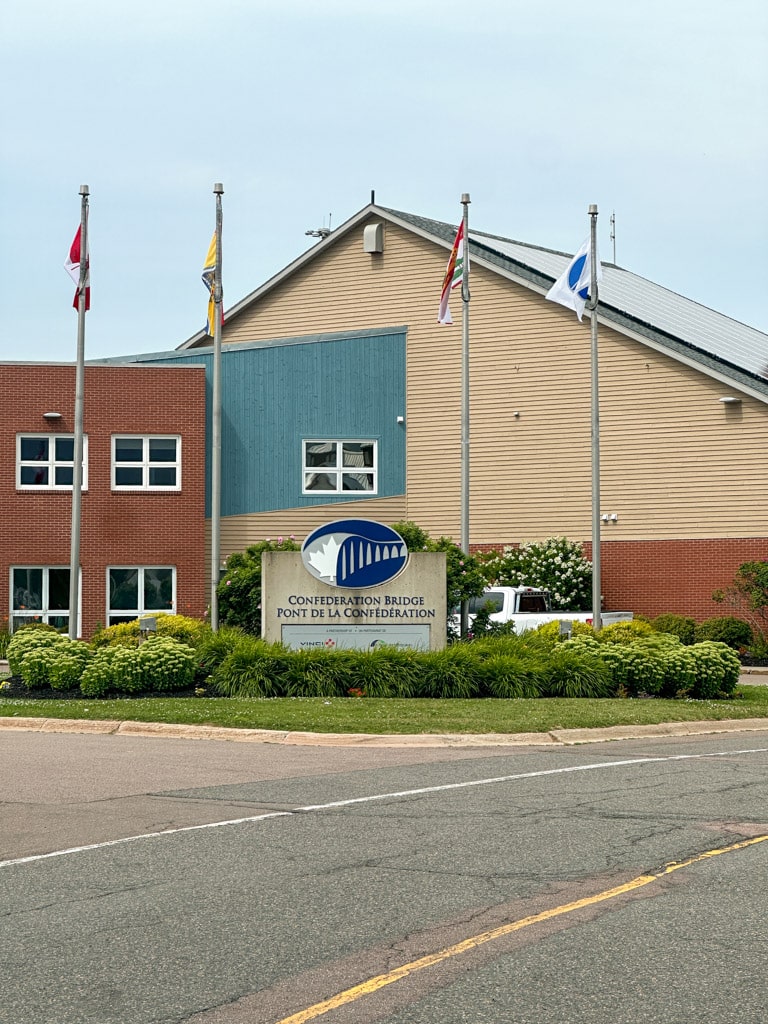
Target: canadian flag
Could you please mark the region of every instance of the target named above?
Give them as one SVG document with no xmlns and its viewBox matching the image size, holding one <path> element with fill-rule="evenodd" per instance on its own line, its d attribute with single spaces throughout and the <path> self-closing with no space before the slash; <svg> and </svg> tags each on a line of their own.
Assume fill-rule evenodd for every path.
<svg viewBox="0 0 768 1024">
<path fill-rule="evenodd" d="M 78 228 L 64 265 L 66 270 L 76 285 L 73 307 L 77 310 L 79 306 L 79 296 L 82 237 L 82 224 Z M 86 251 L 85 258 L 86 271 L 85 280 L 85 309 L 90 310 L 90 281 L 89 256 Z"/>
</svg>

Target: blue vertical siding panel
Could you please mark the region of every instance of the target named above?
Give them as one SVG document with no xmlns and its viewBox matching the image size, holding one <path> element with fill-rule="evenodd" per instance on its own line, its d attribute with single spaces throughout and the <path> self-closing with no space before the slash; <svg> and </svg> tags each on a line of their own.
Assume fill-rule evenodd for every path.
<svg viewBox="0 0 768 1024">
<path fill-rule="evenodd" d="M 396 417 L 405 415 L 405 330 L 388 333 L 361 332 L 360 336 L 336 338 L 332 335 L 304 342 L 291 340 L 261 345 L 240 345 L 225 348 L 222 353 L 222 515 L 240 515 L 365 498 L 360 492 L 338 495 L 302 495 L 302 440 L 306 438 L 369 440 L 378 441 L 378 490 L 372 497 L 389 497 L 405 493 L 405 434 Z M 211 407 L 212 353 L 198 351 L 141 358 L 142 362 L 203 363 L 206 367 L 206 451 L 207 497 L 210 493 Z"/>
</svg>

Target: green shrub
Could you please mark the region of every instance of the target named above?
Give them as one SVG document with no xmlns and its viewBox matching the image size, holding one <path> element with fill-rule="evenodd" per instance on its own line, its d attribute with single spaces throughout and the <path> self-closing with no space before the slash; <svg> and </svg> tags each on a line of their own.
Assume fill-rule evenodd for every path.
<svg viewBox="0 0 768 1024">
<path fill-rule="evenodd" d="M 21 660 L 19 673 L 23 681 L 30 689 L 49 687 L 51 675 L 56 659 L 56 655 L 52 645 L 35 647 L 27 651 Z"/>
<path fill-rule="evenodd" d="M 136 693 L 144 689 L 145 684 L 139 659 L 139 648 L 126 647 L 119 643 L 96 651 L 84 670 L 80 683 L 80 689 L 86 696 L 93 697 L 101 696 L 108 692 Z"/>
<path fill-rule="evenodd" d="M 185 616 L 165 613 L 158 613 L 155 617 L 157 626 L 156 635 L 170 637 L 191 647 L 197 647 L 212 633 L 210 625 L 198 619 Z M 132 647 L 138 647 L 142 641 L 139 618 L 129 622 L 116 624 L 96 631 L 90 641 L 92 649 L 99 649 L 117 644 Z"/>
<path fill-rule="evenodd" d="M 749 647 L 753 639 L 753 630 L 749 623 L 742 619 L 731 616 L 721 616 L 707 619 L 696 627 L 696 642 L 711 641 L 724 643 L 734 650 L 742 650 Z"/>
<path fill-rule="evenodd" d="M 0 630 L 0 658 L 5 659 L 6 657 L 7 651 L 11 636 L 7 630 Z"/>
<path fill-rule="evenodd" d="M 554 620 L 543 624 L 535 630 L 537 634 L 550 640 L 554 643 L 561 643 L 566 641 L 570 638 L 565 634 L 560 634 L 560 620 Z M 579 621 L 573 621 L 571 629 L 571 637 L 595 637 L 596 635 L 593 628 L 590 624 Z M 562 618 L 567 621 L 567 615 Z"/>
<path fill-rule="evenodd" d="M 138 647 L 141 640 L 139 625 L 139 619 L 128 622 L 120 623 L 98 630 L 90 640 L 91 647 L 96 650 L 117 645 L 128 647 Z"/>
<path fill-rule="evenodd" d="M 602 660 L 610 668 L 611 685 L 614 692 L 625 692 L 629 696 L 635 697 L 642 694 L 653 695 L 659 694 L 664 686 L 665 676 L 665 667 L 664 656 L 658 648 L 650 647 L 636 643 L 622 645 L 617 643 L 604 644 L 600 654 Z"/>
<path fill-rule="evenodd" d="M 672 613 L 664 613 L 651 620 L 652 627 L 659 632 L 677 636 L 683 644 L 690 645 L 695 642 L 696 621 L 691 617 Z"/>
<path fill-rule="evenodd" d="M 141 673 L 143 688 L 148 691 L 165 692 L 184 689 L 191 686 L 194 680 L 195 666 L 195 653 L 193 649 L 168 637 L 151 636 L 138 648 L 138 662 Z"/>
<path fill-rule="evenodd" d="M 741 669 L 741 664 L 737 654 L 725 643 L 713 641 L 703 641 L 688 648 L 695 658 L 697 677 L 690 696 L 696 699 L 712 699 L 732 694 L 738 682 Z"/>
<path fill-rule="evenodd" d="M 596 634 L 601 643 L 608 644 L 631 644 L 639 640 L 647 638 L 654 634 L 655 630 L 651 624 L 644 619 L 636 619 L 614 623 L 605 626 Z"/>
<path fill-rule="evenodd" d="M 92 655 L 89 645 L 81 641 L 66 640 L 47 649 L 53 654 L 54 660 L 49 676 L 50 684 L 53 689 L 62 690 L 72 690 L 78 687 L 84 670 Z"/>
<path fill-rule="evenodd" d="M 35 650 L 51 647 L 66 642 L 67 638 L 50 627 L 38 628 L 26 626 L 14 633 L 8 645 L 7 657 L 11 674 L 17 676 L 22 674 L 22 661 L 27 654 Z"/>
</svg>

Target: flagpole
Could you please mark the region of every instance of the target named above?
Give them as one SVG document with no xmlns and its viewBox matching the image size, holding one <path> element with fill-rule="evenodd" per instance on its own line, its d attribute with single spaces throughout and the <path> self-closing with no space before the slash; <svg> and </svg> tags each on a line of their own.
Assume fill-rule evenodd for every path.
<svg viewBox="0 0 768 1024">
<path fill-rule="evenodd" d="M 70 552 L 69 636 L 73 640 L 77 639 L 79 630 L 79 604 L 80 588 L 79 583 L 82 492 L 84 381 L 84 354 L 86 295 L 88 272 L 88 215 L 89 185 L 81 185 L 79 191 L 81 199 L 80 256 L 78 291 L 78 319 L 75 388 L 73 471 Z"/>
<path fill-rule="evenodd" d="M 601 548 L 599 406 L 598 353 L 598 305 L 597 226 L 598 206 L 592 203 L 588 210 L 590 221 L 590 289 L 587 307 L 590 311 L 591 339 L 591 444 L 592 466 L 592 594 L 593 628 L 599 632 L 602 626 L 601 593 Z"/>
<path fill-rule="evenodd" d="M 469 281 L 469 254 L 468 207 L 471 201 L 468 193 L 463 193 L 461 199 L 463 210 L 463 236 L 464 244 L 462 274 L 462 350 L 461 413 L 461 525 L 460 546 L 465 555 L 469 555 L 470 465 L 470 398 L 469 375 L 469 304 L 470 300 Z M 468 631 L 468 603 L 465 599 L 461 604 L 460 615 L 460 626 L 461 636 L 465 637 Z"/>
<path fill-rule="evenodd" d="M 215 182 L 213 191 L 216 196 L 216 250 L 213 291 L 214 303 L 214 316 L 213 333 L 214 341 L 212 383 L 212 444 L 211 467 L 211 583 L 210 622 L 213 630 L 217 632 L 219 624 L 217 588 L 219 583 L 220 563 L 221 476 L 221 335 L 222 291 L 222 205 L 223 185 Z"/>
</svg>

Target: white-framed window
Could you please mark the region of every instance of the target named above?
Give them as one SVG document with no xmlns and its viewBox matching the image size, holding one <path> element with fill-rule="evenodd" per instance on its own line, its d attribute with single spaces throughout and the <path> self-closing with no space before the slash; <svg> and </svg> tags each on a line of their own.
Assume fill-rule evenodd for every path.
<svg viewBox="0 0 768 1024">
<path fill-rule="evenodd" d="M 181 438 L 177 435 L 112 435 L 112 490 L 181 490 Z"/>
<path fill-rule="evenodd" d="M 30 434 L 17 434 L 16 483 L 17 489 L 46 489 L 71 490 L 73 484 L 74 468 L 74 435 L 62 434 Z M 87 437 L 83 436 L 83 465 L 82 488 L 87 489 Z"/>
<path fill-rule="evenodd" d="M 175 615 L 176 603 L 176 567 L 131 567 L 117 566 L 107 568 L 107 625 L 123 622 L 133 621 L 142 614 L 163 612 Z"/>
<path fill-rule="evenodd" d="M 30 622 L 44 622 L 63 632 L 69 632 L 70 567 L 20 566 L 11 566 L 10 571 L 10 633 Z"/>
<path fill-rule="evenodd" d="M 307 439 L 302 442 L 302 463 L 303 493 L 329 493 L 365 492 L 369 494 L 377 493 L 377 442 L 369 440 L 341 440 Z"/>
</svg>

